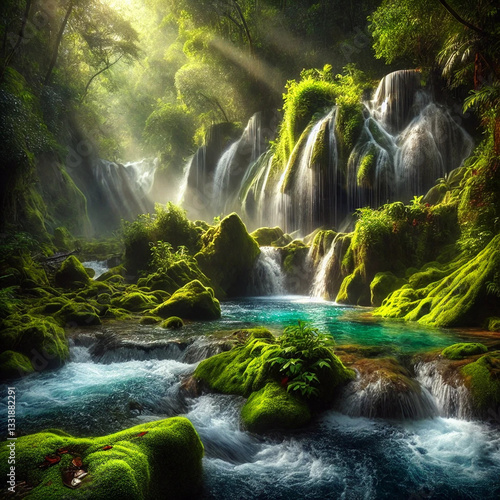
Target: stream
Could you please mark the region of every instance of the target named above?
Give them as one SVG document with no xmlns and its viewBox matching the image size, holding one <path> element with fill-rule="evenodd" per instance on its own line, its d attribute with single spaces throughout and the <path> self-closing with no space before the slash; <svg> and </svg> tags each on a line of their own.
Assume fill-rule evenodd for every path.
<svg viewBox="0 0 500 500">
<path fill-rule="evenodd" d="M 17 426 L 23 434 L 56 427 L 78 436 L 104 435 L 143 422 L 184 414 L 194 424 L 205 446 L 204 471 L 205 476 L 204 499 L 383 499 L 388 498 L 496 499 L 500 497 L 500 429 L 487 423 L 442 417 L 406 420 L 354 418 L 333 410 L 324 413 L 305 429 L 285 434 L 276 433 L 263 437 L 253 435 L 240 429 L 239 409 L 245 400 L 241 397 L 213 394 L 192 398 L 181 387 L 182 379 L 192 373 L 199 361 L 223 349 L 223 339 L 214 333 L 264 324 L 275 333 L 300 319 L 309 321 L 322 331 L 332 333 L 338 345 L 384 346 L 392 356 L 400 357 L 466 340 L 468 334 L 455 331 L 429 329 L 397 322 L 385 322 L 366 317 L 361 309 L 300 297 L 249 298 L 222 303 L 222 318 L 218 321 L 187 324 L 180 332 L 164 330 L 159 327 L 125 323 L 71 331 L 71 360 L 60 370 L 30 375 L 15 382 L 17 401 Z M 106 338 L 121 340 L 106 351 L 95 347 Z"/>
</svg>

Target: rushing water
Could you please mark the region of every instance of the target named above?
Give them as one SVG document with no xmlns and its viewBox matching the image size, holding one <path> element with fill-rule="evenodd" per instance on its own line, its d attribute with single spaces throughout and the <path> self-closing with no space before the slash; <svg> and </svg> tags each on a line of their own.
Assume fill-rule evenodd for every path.
<svg viewBox="0 0 500 500">
<path fill-rule="evenodd" d="M 356 499 L 402 498 L 495 499 L 500 495 L 500 434 L 498 428 L 484 423 L 440 417 L 415 421 L 355 418 L 331 411 L 325 413 L 306 429 L 282 435 L 278 433 L 263 438 L 249 434 L 240 427 L 239 412 L 244 398 L 209 393 L 195 399 L 188 397 L 181 388 L 182 379 L 192 372 L 199 360 L 220 350 L 221 338 L 205 336 L 211 332 L 264 324 L 277 331 L 299 319 L 309 320 L 317 327 L 334 335 L 338 345 L 351 344 L 392 346 L 400 354 L 451 344 L 462 338 L 457 332 L 431 330 L 403 324 L 361 320 L 358 309 L 297 297 L 269 297 L 224 303 L 222 320 L 187 325 L 181 336 L 156 326 L 130 325 L 98 327 L 95 331 L 87 329 L 71 347 L 71 360 L 60 370 L 31 375 L 16 381 L 17 428 L 26 433 L 52 427 L 62 428 L 75 435 L 102 435 L 144 422 L 176 415 L 186 415 L 195 426 L 205 446 L 204 470 L 205 480 L 204 499 L 318 499 L 333 498 Z M 96 340 L 106 335 L 120 337 L 119 348 L 96 355 Z M 7 413 L 4 407 L 1 412 L 3 418 Z"/>
</svg>

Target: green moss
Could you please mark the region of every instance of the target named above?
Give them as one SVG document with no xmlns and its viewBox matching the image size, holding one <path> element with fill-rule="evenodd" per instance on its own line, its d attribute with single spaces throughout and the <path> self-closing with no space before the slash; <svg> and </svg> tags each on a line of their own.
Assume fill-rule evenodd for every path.
<svg viewBox="0 0 500 500">
<path fill-rule="evenodd" d="M 270 382 L 257 392 L 252 393 L 241 410 L 241 418 L 243 423 L 248 430 L 259 433 L 277 429 L 292 429 L 300 427 L 308 423 L 311 418 L 311 413 L 306 403 L 300 400 L 292 394 L 275 382 Z"/>
<path fill-rule="evenodd" d="M 140 319 L 140 324 L 149 325 L 156 324 L 160 322 L 161 320 L 161 318 L 156 316 L 145 316 Z"/>
<path fill-rule="evenodd" d="M 233 213 L 222 220 L 220 224 L 208 230 L 203 236 L 203 248 L 195 257 L 203 273 L 211 279 L 214 284 L 219 286 L 223 292 L 230 296 L 239 295 L 245 292 L 254 263 L 260 253 L 258 244 L 248 233 L 245 226 L 237 214 Z"/>
<path fill-rule="evenodd" d="M 0 378 L 4 380 L 21 377 L 33 372 L 34 370 L 29 359 L 26 355 L 10 350 L 0 353 Z"/>
<path fill-rule="evenodd" d="M 373 188 L 375 180 L 376 158 L 376 152 L 374 146 L 364 155 L 359 166 L 357 174 L 357 185 L 364 188 Z"/>
<path fill-rule="evenodd" d="M 248 397 L 252 392 L 260 390 L 269 380 L 269 371 L 261 354 L 262 347 L 275 342 L 273 335 L 266 329 L 251 332 L 245 344 L 235 347 L 231 350 L 211 357 L 201 362 L 196 369 L 193 376 L 204 384 L 216 391 L 227 394 L 235 394 Z"/>
<path fill-rule="evenodd" d="M 351 274 L 343 279 L 340 289 L 336 298 L 336 302 L 343 304 L 370 305 L 370 297 L 367 290 L 364 266 L 359 266 Z"/>
<path fill-rule="evenodd" d="M 54 229 L 53 240 L 54 244 L 58 249 L 63 250 L 73 250 L 74 244 L 74 239 L 68 230 L 64 227 L 58 227 Z"/>
<path fill-rule="evenodd" d="M 56 272 L 54 277 L 56 285 L 67 289 L 82 287 L 90 283 L 90 279 L 83 266 L 79 260 L 73 255 L 71 255 L 63 262 L 59 270 Z"/>
<path fill-rule="evenodd" d="M 500 318 L 498 317 L 490 317 L 487 322 L 488 328 L 489 331 L 493 331 L 497 332 L 500 331 Z"/>
<path fill-rule="evenodd" d="M 56 319 L 61 326 L 87 326 L 100 325 L 101 321 L 99 317 L 99 310 L 93 306 L 86 300 L 79 302 L 75 300 L 67 300 L 63 307 L 53 313 L 54 318 Z M 47 305 L 50 307 L 53 305 L 54 309 L 57 307 L 60 302 L 59 300 Z"/>
<path fill-rule="evenodd" d="M 183 327 L 184 325 L 182 319 L 176 316 L 172 316 L 163 321 L 161 325 L 163 327 L 161 328 L 172 329 L 178 329 Z"/>
<path fill-rule="evenodd" d="M 160 291 L 170 294 L 194 280 L 198 280 L 205 286 L 210 287 L 211 283 L 209 279 L 200 269 L 196 261 L 192 260 L 181 260 L 174 263 L 165 270 L 151 274 L 143 281 L 138 281 L 138 285 L 140 284 L 148 287 L 153 291 Z M 163 301 L 167 299 L 164 296 Z"/>
<path fill-rule="evenodd" d="M 486 412 L 490 409 L 496 412 L 500 406 L 500 351 L 496 351 L 483 356 L 476 361 L 465 366 L 460 370 L 465 379 L 466 384 L 470 389 L 475 407 L 482 412 Z"/>
<path fill-rule="evenodd" d="M 49 431 L 21 437 L 16 442 L 16 479 L 25 481 L 34 487 L 27 498 L 35 500 L 67 498 L 70 490 L 62 484 L 62 470 L 68 467 L 74 456 L 81 456 L 83 467 L 90 473 L 83 480 L 80 487 L 71 491 L 71 499 L 91 498 L 95 500 L 118 498 L 134 499 L 159 498 L 188 499 L 198 496 L 202 482 L 202 466 L 203 446 L 192 424 L 186 418 L 175 418 L 146 423 L 111 435 L 95 438 L 75 438 L 59 431 Z M 43 463 L 46 455 L 55 453 L 58 448 L 67 448 L 69 453 L 62 456 L 60 464 L 42 470 L 36 466 Z M 9 450 L 3 445 L 0 455 L 2 461 L 0 468 L 2 475 L 7 475 L 7 458 Z M 103 450 L 104 446 L 112 446 L 111 450 Z"/>
<path fill-rule="evenodd" d="M 124 266 L 120 265 L 112 268 L 107 271 L 101 275 L 95 280 L 98 282 L 113 281 L 119 282 L 123 281 L 126 274 L 126 270 Z"/>
<path fill-rule="evenodd" d="M 390 272 L 385 272 L 381 273 L 377 273 L 372 281 L 370 285 L 371 301 L 371 306 L 380 306 L 385 298 L 393 291 L 400 288 L 407 283 L 405 279 L 399 278 Z"/>
<path fill-rule="evenodd" d="M 69 356 L 69 350 L 64 330 L 59 326 L 53 322 L 52 318 L 40 319 L 26 315 L 16 320 L 8 323 L 7 327 L 2 333 L 0 340 L 0 347 L 5 351 L 11 350 L 23 354 L 30 360 L 32 365 L 35 370 L 39 371 L 49 368 L 55 368 L 61 366 Z"/>
<path fill-rule="evenodd" d="M 216 319 L 220 317 L 221 313 L 219 301 L 214 297 L 213 290 L 204 286 L 198 280 L 194 280 L 178 290 L 165 302 L 152 311 L 152 314 L 165 318 L 172 316 L 178 316 L 185 319 L 204 320 Z"/>
<path fill-rule="evenodd" d="M 281 238 L 282 238 L 284 234 L 282 229 L 279 227 L 270 228 L 268 227 L 263 227 L 256 230 L 250 234 L 257 242 L 259 246 L 271 246 L 275 242 Z"/>
<path fill-rule="evenodd" d="M 498 302 L 487 292 L 488 283 L 492 282 L 495 274 L 500 266 L 500 235 L 496 235 L 486 247 L 473 258 L 466 261 L 459 259 L 449 266 L 445 277 L 423 288 L 413 292 L 413 301 L 408 301 L 407 297 L 397 291 L 390 295 L 375 314 L 380 316 L 401 317 L 407 320 L 417 320 L 423 324 L 443 327 L 480 325 L 498 309 Z M 420 284 L 426 281 L 420 278 L 416 281 Z"/>
<path fill-rule="evenodd" d="M 158 304 L 156 297 L 139 292 L 135 291 L 125 293 L 123 296 L 111 300 L 111 304 L 116 307 L 136 312 L 151 309 Z"/>
<path fill-rule="evenodd" d="M 311 257 L 313 261 L 314 265 L 317 265 L 321 259 L 329 250 L 337 233 L 332 230 L 321 230 L 316 233 L 312 242 L 311 249 Z"/>
<path fill-rule="evenodd" d="M 459 344 L 454 344 L 444 349 L 441 353 L 442 357 L 452 360 L 458 360 L 472 356 L 486 353 L 488 350 L 486 346 L 480 343 L 457 343 Z"/>
</svg>

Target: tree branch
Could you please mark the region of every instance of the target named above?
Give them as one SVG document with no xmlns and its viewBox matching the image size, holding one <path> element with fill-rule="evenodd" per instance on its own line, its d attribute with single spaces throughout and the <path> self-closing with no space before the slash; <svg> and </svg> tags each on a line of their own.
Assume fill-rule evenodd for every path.
<svg viewBox="0 0 500 500">
<path fill-rule="evenodd" d="M 470 29 L 481 35 L 485 37 L 492 38 L 490 37 L 499 38 L 473 25 L 464 19 L 444 0 L 438 0 L 449 13 L 459 22 Z"/>
<path fill-rule="evenodd" d="M 229 120 L 225 111 L 219 102 L 216 98 L 210 98 L 201 92 L 199 92 L 200 95 L 209 102 L 216 105 L 222 113 L 226 122 L 229 122 Z"/>
<path fill-rule="evenodd" d="M 125 54 L 121 54 L 114 62 L 107 64 L 104 68 L 100 70 L 91 77 L 87 83 L 81 98 L 80 97 L 80 102 L 84 102 L 83 101 L 88 93 L 88 90 L 91 84 L 95 78 L 101 74 L 106 71 L 121 60 L 124 55 Z"/>
</svg>

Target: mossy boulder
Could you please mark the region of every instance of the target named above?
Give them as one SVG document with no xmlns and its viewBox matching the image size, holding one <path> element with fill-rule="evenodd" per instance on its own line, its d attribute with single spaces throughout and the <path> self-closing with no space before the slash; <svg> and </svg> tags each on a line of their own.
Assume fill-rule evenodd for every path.
<svg viewBox="0 0 500 500">
<path fill-rule="evenodd" d="M 309 422 L 311 418 L 311 412 L 308 406 L 305 402 L 300 400 L 276 382 L 270 382 L 258 391 L 252 393 L 241 410 L 241 418 L 243 423 L 248 430 L 252 432 L 261 433 L 278 429 L 293 429 L 303 426 Z"/>
<path fill-rule="evenodd" d="M 485 354 L 488 350 L 486 346 L 480 343 L 458 343 L 450 346 L 444 349 L 441 353 L 442 357 L 452 360 L 458 360 L 481 354 Z"/>
<path fill-rule="evenodd" d="M 341 285 L 340 289 L 336 298 L 336 302 L 343 304 L 353 304 L 365 306 L 370 305 L 370 296 L 366 286 L 366 274 L 363 264 L 354 270 L 354 272 L 345 277 Z"/>
<path fill-rule="evenodd" d="M 500 416 L 500 351 L 495 351 L 481 357 L 474 362 L 468 364 L 461 369 L 461 373 L 464 377 L 466 386 L 470 389 L 475 411 L 489 418 Z"/>
<path fill-rule="evenodd" d="M 257 242 L 248 233 L 245 226 L 237 214 L 233 213 L 226 217 L 216 226 L 208 230 L 202 237 L 203 247 L 195 257 L 203 273 L 222 289 L 227 296 L 236 296 L 244 293 L 255 262 L 260 252 Z"/>
<path fill-rule="evenodd" d="M 90 284 L 90 279 L 81 262 L 73 255 L 71 255 L 63 262 L 59 270 L 56 272 L 54 277 L 56 285 L 60 287 L 69 289 L 81 287 Z"/>
<path fill-rule="evenodd" d="M 29 498 L 39 500 L 62 498 L 103 500 L 114 499 L 140 500 L 158 498 L 187 499 L 195 498 L 199 495 L 202 484 L 202 466 L 203 446 L 194 427 L 186 418 L 177 417 L 146 423 L 111 435 L 94 438 L 75 438 L 61 431 L 51 430 L 18 438 L 16 442 L 16 480 L 25 482 L 34 488 L 30 491 Z M 62 476 L 76 456 L 81 458 L 82 468 L 88 472 L 78 488 L 70 490 L 63 484 Z M 47 468 L 39 468 L 47 455 L 55 454 L 61 448 L 69 452 L 62 455 L 59 463 Z M 3 477 L 7 476 L 9 448 L 3 445 L 0 455 L 1 460 L 0 469 Z"/>
<path fill-rule="evenodd" d="M 155 309 L 151 311 L 153 315 L 159 316 L 163 318 L 167 318 L 171 316 L 178 316 L 185 319 L 202 320 L 206 320 L 219 319 L 221 312 L 219 301 L 214 296 L 213 290 L 205 286 L 196 279 L 176 291 L 168 300 L 164 302 Z"/>
<path fill-rule="evenodd" d="M 167 270 L 151 274 L 145 278 L 138 279 L 138 286 L 143 286 L 147 287 L 153 291 L 163 291 L 171 294 L 195 279 L 201 282 L 204 286 L 211 287 L 212 284 L 208 277 L 201 271 L 196 261 L 181 260 L 173 263 Z M 219 290 L 215 289 L 216 296 Z"/>
<path fill-rule="evenodd" d="M 171 316 L 162 322 L 161 327 L 167 329 L 178 329 L 183 328 L 184 324 L 182 319 L 176 316 Z"/>
<path fill-rule="evenodd" d="M 74 239 L 68 230 L 64 227 L 58 227 L 54 229 L 53 240 L 54 244 L 58 250 L 71 250 L 74 245 Z"/>
<path fill-rule="evenodd" d="M 159 323 L 161 320 L 162 319 L 156 316 L 152 316 L 148 315 L 141 318 L 139 322 L 144 325 L 151 325 Z"/>
<path fill-rule="evenodd" d="M 282 255 L 283 267 L 285 274 L 285 288 L 291 293 L 297 294 L 308 293 L 309 291 L 312 275 L 312 267 L 308 259 L 309 251 L 309 246 L 305 245 L 301 240 L 294 240 L 280 250 Z"/>
<path fill-rule="evenodd" d="M 155 296 L 150 295 L 136 291 L 131 291 L 125 293 L 121 296 L 111 300 L 111 304 L 115 307 L 121 308 L 129 311 L 136 312 L 151 309 L 158 305 L 158 302 Z"/>
<path fill-rule="evenodd" d="M 21 354 L 27 357 L 35 370 L 41 371 L 47 368 L 56 368 L 61 366 L 69 357 L 69 350 L 65 332 L 60 326 L 53 322 L 52 318 L 37 318 L 26 315 L 16 321 L 9 322 L 6 329 L 2 333 L 0 344 L 1 349 L 7 351 L 13 351 Z"/>
<path fill-rule="evenodd" d="M 261 355 L 262 348 L 276 341 L 274 337 L 267 329 L 249 329 L 250 334 L 244 344 L 237 346 L 230 350 L 211 357 L 201 362 L 196 369 L 193 376 L 200 382 L 211 389 L 226 394 L 234 394 L 248 397 L 252 392 L 257 391 L 264 387 L 268 381 L 271 381 L 269 371 L 264 359 Z"/>
<path fill-rule="evenodd" d="M 284 234 L 283 230 L 279 227 L 270 228 L 268 227 L 263 227 L 256 230 L 250 234 L 257 242 L 259 246 L 271 246 L 275 242 L 281 239 Z"/>
<path fill-rule="evenodd" d="M 93 326 L 101 324 L 100 311 L 87 301 L 68 300 L 64 306 L 59 311 L 53 315 L 60 325 L 65 327 L 74 326 Z M 53 303 L 54 307 L 56 307 L 58 303 Z M 46 305 L 50 306 L 51 304 Z"/>
<path fill-rule="evenodd" d="M 1 353 L 0 356 L 0 378 L 3 380 L 18 378 L 34 372 L 31 362 L 27 356 L 18 352 L 9 350 Z"/>
<path fill-rule="evenodd" d="M 385 298 L 393 291 L 400 288 L 408 282 L 404 278 L 399 278 L 391 272 L 384 272 L 376 274 L 370 285 L 371 301 L 371 306 L 380 306 Z"/>
</svg>

